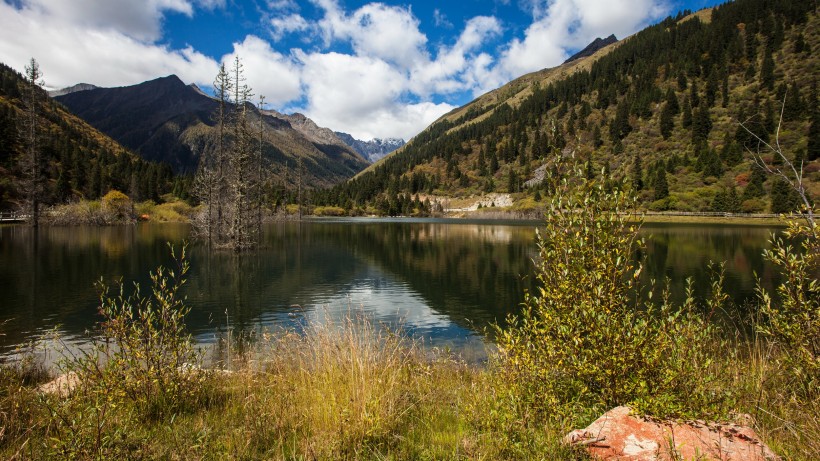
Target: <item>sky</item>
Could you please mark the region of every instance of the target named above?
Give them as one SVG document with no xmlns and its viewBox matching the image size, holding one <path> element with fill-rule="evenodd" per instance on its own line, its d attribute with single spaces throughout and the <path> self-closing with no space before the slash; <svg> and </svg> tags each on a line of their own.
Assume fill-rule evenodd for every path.
<svg viewBox="0 0 820 461">
<path fill-rule="evenodd" d="M 525 73 L 556 66 L 596 38 L 614 34 L 620 39 L 683 9 L 696 10 L 718 4 L 721 0 L 466 0 L 443 2 L 416 0 L 373 2 L 346 0 L 1 0 L 0 5 L 0 61 L 22 72 L 32 56 L 39 62 L 46 89 L 57 89 L 83 82 L 105 87 L 127 86 L 172 74 L 209 92 L 221 62 L 230 66 L 239 55 L 255 99 L 264 94 L 267 108 L 286 113 L 301 112 L 322 126 L 349 133 L 360 139 L 399 137 L 408 140 L 442 115 Z"/>
</svg>

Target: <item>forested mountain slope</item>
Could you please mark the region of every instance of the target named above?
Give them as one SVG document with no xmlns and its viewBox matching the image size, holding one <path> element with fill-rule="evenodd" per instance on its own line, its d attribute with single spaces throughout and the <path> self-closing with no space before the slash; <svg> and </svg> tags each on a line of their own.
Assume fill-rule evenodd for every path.
<svg viewBox="0 0 820 461">
<path fill-rule="evenodd" d="M 204 152 L 214 147 L 217 138 L 214 117 L 219 103 L 193 86 L 186 85 L 177 77 L 173 75 L 127 87 L 95 89 L 70 93 L 56 98 L 78 116 L 147 159 L 167 162 L 179 173 L 193 174 Z M 273 111 L 260 111 L 254 106 L 251 111 L 251 123 L 257 128 L 261 118 L 263 129 L 264 156 L 268 161 L 271 182 L 283 185 L 287 189 L 292 188 L 298 180 L 297 167 L 301 159 L 303 175 L 302 182 L 307 187 L 330 186 L 351 177 L 366 167 L 368 162 L 340 140 L 330 130 L 318 128 L 311 120 L 299 115 L 284 116 Z"/>
<path fill-rule="evenodd" d="M 68 111 L 65 107 L 49 98 L 44 90 L 37 89 L 41 92 L 40 103 L 40 133 L 38 140 L 44 160 L 45 189 L 43 196 L 45 205 L 61 203 L 77 198 L 96 199 L 113 188 L 123 191 L 136 200 L 158 199 L 160 195 L 176 190 L 181 191 L 186 189 L 179 179 L 175 179 L 169 165 L 145 161 Z M 28 85 L 22 75 L 5 65 L 0 64 L 0 210 L 11 210 L 20 208 L 23 193 L 20 189 L 21 169 L 21 157 L 24 147 L 22 136 L 24 114 L 22 98 Z"/>
<path fill-rule="evenodd" d="M 739 0 L 693 14 L 684 12 L 581 59 L 521 77 L 442 117 L 401 149 L 343 185 L 314 196 L 315 203 L 375 209 L 389 213 L 406 211 L 409 196 L 460 197 L 493 192 L 511 193 L 519 208 L 537 208 L 543 182 L 538 179 L 550 174 L 554 154 L 571 152 L 588 166 L 589 175 L 628 176 L 639 195 L 642 208 L 652 210 L 782 212 L 797 208 L 797 200 L 784 184 L 753 166 L 752 155 L 760 150 L 758 141 L 740 126 L 740 122 L 764 140 L 774 141 L 782 107 L 783 117 L 779 140 L 789 158 L 802 165 L 810 195 L 820 194 L 820 113 L 816 104 L 820 22 L 814 1 Z M 778 159 L 761 150 L 764 161 L 776 163 Z"/>
</svg>

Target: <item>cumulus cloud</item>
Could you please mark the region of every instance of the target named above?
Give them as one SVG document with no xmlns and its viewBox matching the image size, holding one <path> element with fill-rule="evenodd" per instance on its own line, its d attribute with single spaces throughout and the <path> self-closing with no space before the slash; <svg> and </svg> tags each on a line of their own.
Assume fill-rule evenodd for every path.
<svg viewBox="0 0 820 461">
<path fill-rule="evenodd" d="M 513 78 L 525 73 L 560 64 L 568 55 L 567 50 L 581 48 L 596 38 L 614 34 L 621 39 L 668 13 L 670 6 L 663 0 L 530 0 L 526 3 L 535 21 L 526 29 L 523 39 L 514 38 L 503 52 L 497 72 L 505 78 Z"/>
<path fill-rule="evenodd" d="M 419 30 L 419 22 L 408 8 L 387 5 L 380 3 L 368 3 L 349 15 L 333 0 L 314 0 L 324 10 L 325 14 L 318 24 L 327 44 L 336 40 L 350 43 L 355 53 L 360 56 L 369 56 L 384 60 L 400 68 L 407 69 L 423 61 L 426 53 L 424 46 L 427 40 L 426 36 Z"/>
<path fill-rule="evenodd" d="M 73 25 L 77 27 L 84 27 L 117 32 L 138 40 L 147 41 L 157 41 L 161 36 L 161 24 L 163 15 L 167 12 L 175 12 L 189 16 L 193 15 L 193 6 L 188 0 L 148 0 L 144 1 L 122 0 L 22 0 L 24 9 L 30 9 L 37 13 L 61 18 L 64 23 Z"/>
<path fill-rule="evenodd" d="M 304 18 L 296 13 L 295 13 L 284 16 L 274 17 L 270 19 L 271 33 L 271 37 L 276 41 L 281 40 L 285 35 L 296 32 L 303 32 L 311 29 L 311 24 Z"/>
<path fill-rule="evenodd" d="M 361 139 L 370 139 L 376 137 L 401 137 L 408 139 L 444 113 L 452 109 L 452 105 L 427 102 L 407 103 L 401 99 L 407 88 L 407 76 L 385 61 L 374 57 L 353 56 L 337 53 L 312 53 L 299 56 L 304 65 L 303 74 L 308 105 L 303 109 L 308 116 L 321 125 L 348 132 Z"/>
<path fill-rule="evenodd" d="M 234 43 L 233 52 L 221 58 L 228 68 L 232 66 L 236 56 L 240 58 L 248 84 L 255 95 L 255 101 L 260 95 L 264 95 L 268 103 L 278 107 L 300 98 L 301 90 L 301 71 L 293 59 L 274 50 L 268 42 L 256 36 L 249 35 L 240 43 Z"/>
<path fill-rule="evenodd" d="M 441 46 L 435 60 L 425 62 L 412 70 L 410 87 L 414 93 L 425 96 L 436 94 L 446 94 L 471 89 L 473 81 L 464 78 L 467 72 L 472 72 L 477 60 L 481 55 L 475 53 L 491 38 L 500 35 L 502 29 L 500 23 L 495 17 L 485 16 L 479 16 L 469 20 L 454 45 L 450 47 Z M 480 59 L 485 61 L 486 55 Z"/>
<path fill-rule="evenodd" d="M 128 5 L 144 5 L 143 10 L 133 6 L 135 19 L 129 21 L 105 9 L 92 17 L 77 19 L 74 13 L 61 14 L 66 10 L 62 5 L 70 3 L 57 0 L 31 0 L 18 9 L 4 2 L 0 3 L 0 60 L 17 69 L 22 69 L 32 56 L 41 63 L 47 88 L 60 88 L 83 82 L 104 86 L 117 86 L 133 84 L 174 73 L 187 82 L 209 85 L 218 68 L 214 60 L 189 47 L 177 50 L 137 39 L 155 34 L 153 27 L 159 27 L 157 12 L 172 7 L 178 12 L 189 12 L 180 1 L 166 0 L 139 2 L 121 1 L 125 10 L 133 7 Z M 107 3 L 103 0 L 79 0 L 90 4 Z"/>
</svg>

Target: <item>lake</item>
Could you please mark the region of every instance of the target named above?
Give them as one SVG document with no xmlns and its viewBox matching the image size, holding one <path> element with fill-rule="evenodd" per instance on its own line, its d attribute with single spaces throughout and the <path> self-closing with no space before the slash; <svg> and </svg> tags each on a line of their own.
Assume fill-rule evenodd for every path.
<svg viewBox="0 0 820 461">
<path fill-rule="evenodd" d="M 188 250 L 191 269 L 184 292 L 192 309 L 186 322 L 198 343 L 213 343 L 224 330 L 247 332 L 297 325 L 305 320 L 334 321 L 358 313 L 392 326 L 399 326 L 431 345 L 465 351 L 482 349 L 486 328 L 518 310 L 525 290 L 533 287 L 531 259 L 538 255 L 534 237 L 537 222 L 362 218 L 273 223 L 265 227 L 263 248 L 241 257 L 225 252 L 210 253 L 202 245 L 192 244 Z M 101 278 L 110 284 L 123 279 L 129 286 L 135 281 L 148 289 L 148 273 L 158 265 L 171 263 L 166 242 L 179 244 L 190 236 L 188 224 L 143 224 L 113 227 L 43 227 L 37 233 L 25 226 L 0 226 L 0 352 L 9 354 L 15 346 L 55 329 L 68 344 L 81 344 L 97 321 L 98 291 L 95 285 Z M 753 298 L 756 272 L 767 286 L 777 282 L 778 276 L 761 256 L 773 227 L 690 224 L 646 224 L 642 230 L 647 238 L 647 248 L 635 255 L 644 262 L 643 279 L 670 279 L 675 298 L 681 298 L 686 277 L 692 277 L 698 297 L 707 293 L 709 281 L 708 261 L 726 261 L 726 288 L 743 313 L 747 302 Z"/>
</svg>

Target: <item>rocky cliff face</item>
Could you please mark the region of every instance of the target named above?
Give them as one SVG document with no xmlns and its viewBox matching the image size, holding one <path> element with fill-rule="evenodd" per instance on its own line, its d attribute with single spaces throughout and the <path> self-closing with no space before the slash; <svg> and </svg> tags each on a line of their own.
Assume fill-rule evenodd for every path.
<svg viewBox="0 0 820 461">
<path fill-rule="evenodd" d="M 334 145 L 348 147 L 348 145 L 342 140 L 329 128 L 320 127 L 311 119 L 300 113 L 296 113 L 288 115 L 280 113 L 276 111 L 264 111 L 263 113 L 273 116 L 286 121 L 290 123 L 291 127 L 302 134 L 311 141 L 319 144 Z"/>
<path fill-rule="evenodd" d="M 374 163 L 404 145 L 405 143 L 404 139 L 391 138 L 381 139 L 377 138 L 370 141 L 364 141 L 356 139 L 349 134 L 341 132 L 334 133 L 345 143 L 371 162 Z"/>
</svg>

